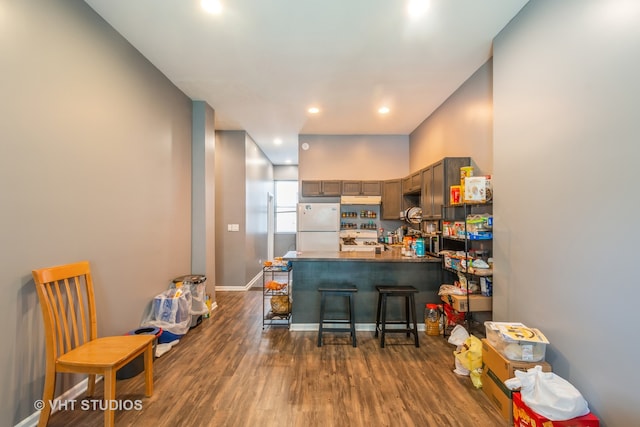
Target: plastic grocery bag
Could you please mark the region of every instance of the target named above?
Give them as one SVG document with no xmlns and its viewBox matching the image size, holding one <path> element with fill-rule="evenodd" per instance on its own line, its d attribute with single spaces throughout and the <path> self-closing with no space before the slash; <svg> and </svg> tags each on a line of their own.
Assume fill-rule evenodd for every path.
<svg viewBox="0 0 640 427">
<path fill-rule="evenodd" d="M 171 288 L 156 296 L 143 319 L 140 325 L 144 327 L 148 326 L 157 327 L 176 335 L 183 335 L 188 332 L 191 322 L 191 313 L 192 297 L 189 288 Z"/>
<path fill-rule="evenodd" d="M 536 366 L 525 371 L 515 371 L 516 378 L 508 379 L 504 384 L 511 389 L 521 388 L 522 401 L 534 411 L 552 421 L 562 421 L 585 415 L 590 412 L 586 401 L 581 394 L 574 386 L 564 379 L 552 372 L 543 372 L 541 366 Z"/>
<path fill-rule="evenodd" d="M 453 352 L 456 359 L 467 371 L 468 369 L 472 382 L 476 388 L 480 388 L 482 384 L 480 379 L 480 375 L 482 371 L 482 346 L 481 341 L 476 337 L 471 334 L 457 350 Z"/>
<path fill-rule="evenodd" d="M 464 367 L 459 359 L 455 356 L 456 352 L 459 352 L 463 350 L 463 345 L 465 341 L 469 336 L 467 330 L 461 325 L 456 325 L 452 331 L 449 337 L 448 341 L 449 343 L 457 346 L 454 355 L 455 368 L 453 372 L 459 375 L 466 376 L 470 376 L 470 371 Z"/>
<path fill-rule="evenodd" d="M 456 325 L 452 331 L 448 339 L 449 343 L 454 345 L 459 346 L 463 345 L 465 341 L 469 336 L 467 330 L 461 325 Z"/>
</svg>

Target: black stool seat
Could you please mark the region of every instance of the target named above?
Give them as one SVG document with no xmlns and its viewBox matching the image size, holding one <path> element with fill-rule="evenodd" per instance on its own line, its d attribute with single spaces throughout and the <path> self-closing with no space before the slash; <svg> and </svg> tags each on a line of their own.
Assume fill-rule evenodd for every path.
<svg viewBox="0 0 640 427">
<path fill-rule="evenodd" d="M 419 348 L 419 339 L 417 327 L 417 317 L 414 296 L 418 291 L 414 286 L 381 286 L 376 286 L 378 295 L 375 336 L 377 338 L 380 331 L 380 344 L 383 349 L 385 345 L 385 333 L 406 333 L 408 337 L 414 335 L 415 346 Z M 387 297 L 403 297 L 405 300 L 405 320 L 387 320 Z M 387 329 L 388 324 L 403 324 L 406 328 L 395 328 Z"/>
<path fill-rule="evenodd" d="M 354 300 L 354 294 L 359 290 L 355 287 L 338 287 L 330 288 L 319 288 L 318 291 L 321 295 L 319 323 L 318 338 L 318 347 L 322 347 L 322 336 L 323 332 L 350 332 L 352 339 L 352 346 L 356 347 L 355 319 Z M 336 318 L 325 318 L 326 299 L 328 296 L 339 297 L 344 297 L 348 298 L 348 318 L 334 319 Z M 325 324 L 349 324 L 349 328 L 325 327 Z"/>
</svg>

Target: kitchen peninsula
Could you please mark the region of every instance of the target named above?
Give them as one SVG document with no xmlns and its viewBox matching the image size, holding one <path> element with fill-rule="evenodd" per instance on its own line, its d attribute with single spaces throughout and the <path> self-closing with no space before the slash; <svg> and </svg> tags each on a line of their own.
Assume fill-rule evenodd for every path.
<svg viewBox="0 0 640 427">
<path fill-rule="evenodd" d="M 356 286 L 358 290 L 355 299 L 355 318 L 359 329 L 374 329 L 377 304 L 377 292 L 375 287 L 379 285 L 403 285 L 416 287 L 419 291 L 416 297 L 416 308 L 420 319 L 426 303 L 439 303 L 438 290 L 443 281 L 443 273 L 441 261 L 438 257 L 403 257 L 398 250 L 387 250 L 377 254 L 373 252 L 315 252 L 311 251 L 303 252 L 290 251 L 282 258 L 292 262 L 292 330 L 303 330 L 317 327 L 319 316 L 319 297 L 318 288 L 325 287 Z M 400 302 L 390 301 L 389 305 L 391 315 L 399 314 L 402 308 Z"/>
</svg>

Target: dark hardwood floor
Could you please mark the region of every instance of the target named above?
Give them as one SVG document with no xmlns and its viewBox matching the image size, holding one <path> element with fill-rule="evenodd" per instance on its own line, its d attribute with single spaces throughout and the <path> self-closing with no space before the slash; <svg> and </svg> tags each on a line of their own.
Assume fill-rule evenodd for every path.
<svg viewBox="0 0 640 427">
<path fill-rule="evenodd" d="M 154 395 L 144 398 L 144 375 L 117 382 L 117 399 L 122 402 L 140 400 L 139 409 L 117 411 L 115 419 L 118 426 L 337 426 L 508 426 L 483 392 L 473 386 L 469 378 L 454 375 L 453 346 L 441 338 L 420 334 L 421 346 L 417 348 L 402 334 L 388 335 L 386 347 L 382 349 L 372 332 L 358 332 L 358 348 L 352 348 L 348 334 L 327 334 L 323 348 L 316 347 L 316 332 L 291 332 L 283 327 L 262 329 L 261 291 L 220 292 L 216 294 L 218 308 L 199 326 L 190 331 L 175 347 L 154 362 Z M 63 410 L 52 415 L 49 426 L 103 426 L 103 413 L 99 410 L 83 410 L 78 402 L 75 410 Z M 102 383 L 98 383 L 96 399 L 102 395 Z"/>
</svg>

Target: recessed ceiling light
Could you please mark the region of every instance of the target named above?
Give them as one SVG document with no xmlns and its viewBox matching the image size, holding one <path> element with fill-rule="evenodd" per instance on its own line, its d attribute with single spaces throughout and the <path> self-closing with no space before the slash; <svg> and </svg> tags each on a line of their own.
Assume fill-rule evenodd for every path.
<svg viewBox="0 0 640 427">
<path fill-rule="evenodd" d="M 311 114 L 318 114 L 320 111 L 321 110 L 317 107 L 310 107 L 307 111 Z"/>
<path fill-rule="evenodd" d="M 379 108 L 378 111 L 381 114 L 388 114 L 390 111 L 389 107 L 383 106 Z"/>
<path fill-rule="evenodd" d="M 281 138 L 275 138 L 274 140 L 274 144 L 277 145 L 281 145 L 283 141 L 282 140 Z"/>
<path fill-rule="evenodd" d="M 291 164 L 292 163 L 291 159 L 286 159 L 285 162 L 287 164 Z"/>
<path fill-rule="evenodd" d="M 409 15 L 412 19 L 416 19 L 424 15 L 429 7 L 429 0 L 408 0 L 407 11 Z"/>
<path fill-rule="evenodd" d="M 201 0 L 201 7 L 207 12 L 213 14 L 220 14 L 222 11 L 222 3 L 218 0 Z"/>
</svg>

